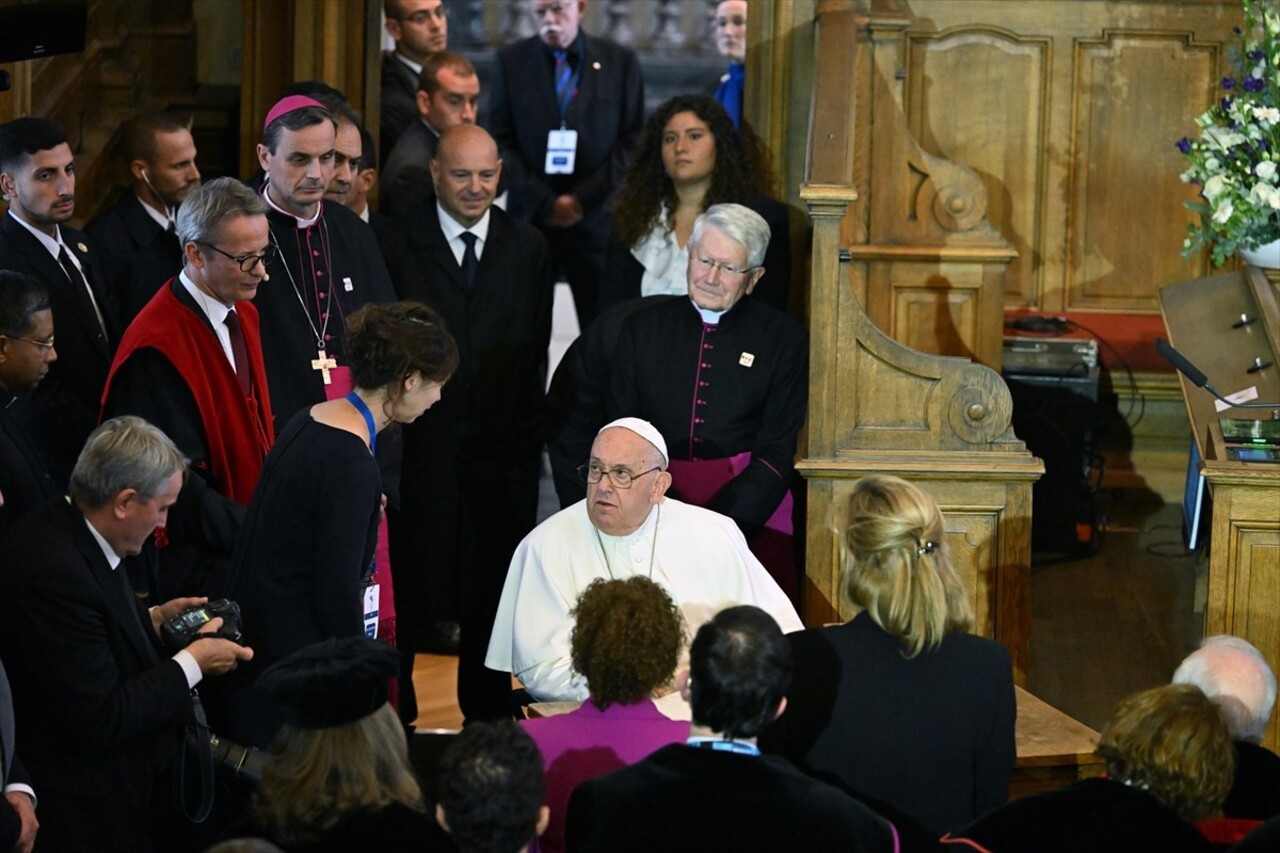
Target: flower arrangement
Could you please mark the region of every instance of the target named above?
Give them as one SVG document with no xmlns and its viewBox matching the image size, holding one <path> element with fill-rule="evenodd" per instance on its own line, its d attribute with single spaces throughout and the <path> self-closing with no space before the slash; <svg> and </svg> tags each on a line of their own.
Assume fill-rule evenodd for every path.
<svg viewBox="0 0 1280 853">
<path fill-rule="evenodd" d="M 1199 140 L 1181 139 L 1176 145 L 1191 163 L 1180 179 L 1200 186 L 1202 200 L 1185 205 L 1200 214 L 1200 222 L 1189 226 L 1182 252 L 1184 259 L 1209 246 L 1215 267 L 1242 249 L 1254 249 L 1280 238 L 1280 30 L 1280 0 L 1243 0 L 1244 27 L 1233 30 L 1240 39 L 1240 46 L 1229 50 L 1228 56 L 1235 72 L 1221 81 L 1223 97 L 1195 120 L 1201 130 Z"/>
</svg>

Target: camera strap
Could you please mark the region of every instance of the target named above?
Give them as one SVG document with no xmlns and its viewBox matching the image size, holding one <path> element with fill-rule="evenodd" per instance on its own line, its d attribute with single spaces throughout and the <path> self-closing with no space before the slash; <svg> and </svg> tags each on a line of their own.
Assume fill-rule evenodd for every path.
<svg viewBox="0 0 1280 853">
<path fill-rule="evenodd" d="M 214 770 L 210 727 L 197 690 L 191 689 L 194 718 L 194 724 L 189 727 L 195 738 L 188 738 L 180 749 L 175 771 L 175 791 L 177 800 L 183 814 L 192 823 L 203 823 L 208 817 L 212 809 L 214 798 Z M 192 741 L 198 764 L 200 780 L 200 800 L 194 814 L 188 806 L 185 781 L 187 746 Z"/>
</svg>

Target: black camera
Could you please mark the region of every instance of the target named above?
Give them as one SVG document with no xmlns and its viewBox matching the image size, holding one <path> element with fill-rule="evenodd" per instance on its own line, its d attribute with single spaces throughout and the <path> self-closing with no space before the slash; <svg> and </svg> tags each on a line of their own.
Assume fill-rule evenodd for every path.
<svg viewBox="0 0 1280 853">
<path fill-rule="evenodd" d="M 221 637 L 239 643 L 243 642 L 241 615 L 239 604 L 228 599 L 218 599 L 188 609 L 164 622 L 161 627 L 161 636 L 166 647 L 171 651 L 176 651 L 184 648 L 192 642 L 207 623 L 218 617 L 222 618 L 224 624 L 216 631 L 206 633 L 206 635 Z"/>
</svg>

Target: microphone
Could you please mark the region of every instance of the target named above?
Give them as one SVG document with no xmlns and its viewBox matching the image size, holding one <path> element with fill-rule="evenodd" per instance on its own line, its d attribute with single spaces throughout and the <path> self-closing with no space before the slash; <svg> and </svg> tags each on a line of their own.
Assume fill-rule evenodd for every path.
<svg viewBox="0 0 1280 853">
<path fill-rule="evenodd" d="M 1269 409 L 1276 408 L 1280 403 L 1238 403 L 1230 401 L 1208 382 L 1207 376 L 1195 366 L 1163 338 L 1156 338 L 1156 349 L 1173 367 L 1195 385 L 1203 388 L 1212 394 L 1215 398 L 1231 407 L 1242 408 L 1262 408 Z"/>
</svg>

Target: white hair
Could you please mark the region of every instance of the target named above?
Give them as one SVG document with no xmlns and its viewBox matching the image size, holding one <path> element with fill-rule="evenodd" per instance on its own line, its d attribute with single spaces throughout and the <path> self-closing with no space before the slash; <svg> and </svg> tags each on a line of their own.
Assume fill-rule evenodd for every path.
<svg viewBox="0 0 1280 853">
<path fill-rule="evenodd" d="M 1259 650 L 1244 639 L 1227 635 L 1216 635 L 1204 639 L 1199 649 L 1184 659 L 1173 675 L 1173 683 L 1195 685 L 1220 707 L 1233 739 L 1254 742 L 1261 741 L 1277 697 L 1277 679 Z"/>
</svg>

